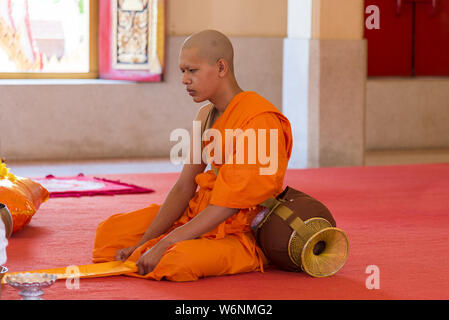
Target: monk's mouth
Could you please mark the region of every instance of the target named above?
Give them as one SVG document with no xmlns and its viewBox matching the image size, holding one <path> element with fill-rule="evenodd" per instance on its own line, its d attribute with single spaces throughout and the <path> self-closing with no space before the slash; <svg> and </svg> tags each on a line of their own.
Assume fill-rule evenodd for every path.
<svg viewBox="0 0 449 320">
<path fill-rule="evenodd" d="M 186 91 L 190 94 L 189 95 L 193 96 L 195 93 L 195 91 L 193 90 L 188 90 Z"/>
</svg>

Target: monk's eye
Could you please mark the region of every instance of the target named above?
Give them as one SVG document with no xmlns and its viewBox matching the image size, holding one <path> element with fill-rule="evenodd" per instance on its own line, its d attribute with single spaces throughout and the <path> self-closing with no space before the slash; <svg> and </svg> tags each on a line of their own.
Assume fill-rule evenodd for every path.
<svg viewBox="0 0 449 320">
<path fill-rule="evenodd" d="M 191 73 L 193 73 L 198 70 L 196 69 L 190 69 L 189 72 Z"/>
</svg>

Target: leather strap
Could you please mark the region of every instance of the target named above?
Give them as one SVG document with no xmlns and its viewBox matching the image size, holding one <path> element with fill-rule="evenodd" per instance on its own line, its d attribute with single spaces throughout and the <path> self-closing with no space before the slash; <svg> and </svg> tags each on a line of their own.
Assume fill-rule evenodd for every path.
<svg viewBox="0 0 449 320">
<path fill-rule="evenodd" d="M 293 215 L 293 211 L 287 207 L 282 204 L 284 201 L 271 197 L 261 203 L 260 206 L 266 207 L 271 210 L 266 217 L 267 217 L 274 213 L 282 219 L 286 223 L 289 218 Z M 295 231 L 296 231 L 297 235 L 305 240 L 309 239 L 314 233 L 306 226 L 304 222 L 301 218 L 297 216 L 287 225 Z M 220 170 L 211 163 L 211 168 L 215 175 L 218 176 Z M 263 220 L 266 221 L 266 218 Z"/>
<path fill-rule="evenodd" d="M 219 169 L 212 164 L 214 163 L 211 163 L 211 168 L 215 175 L 218 176 L 219 172 Z"/>
<path fill-rule="evenodd" d="M 275 198 L 269 198 L 260 204 L 260 205 L 270 209 L 269 215 L 273 213 L 280 217 L 286 224 L 287 220 L 293 215 L 293 211 L 281 203 L 283 202 Z M 302 238 L 306 240 L 314 234 L 311 231 L 300 217 L 296 216 L 288 225 Z"/>
<path fill-rule="evenodd" d="M 210 111 L 209 111 L 204 123 L 204 127 L 202 129 L 201 136 L 201 140 L 202 146 L 204 149 L 205 144 L 202 138 L 204 134 L 204 133 L 207 129 L 211 128 L 212 124 L 211 122 L 216 109 L 214 105 L 212 105 L 212 107 Z"/>
</svg>

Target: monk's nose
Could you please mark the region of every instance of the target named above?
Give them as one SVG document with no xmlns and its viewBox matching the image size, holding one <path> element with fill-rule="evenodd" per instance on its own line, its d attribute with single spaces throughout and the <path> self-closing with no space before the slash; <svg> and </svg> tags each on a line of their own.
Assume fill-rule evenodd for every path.
<svg viewBox="0 0 449 320">
<path fill-rule="evenodd" d="M 185 86 L 186 85 L 191 83 L 191 79 L 190 78 L 187 74 L 188 73 L 184 73 L 182 77 L 182 82 Z"/>
</svg>

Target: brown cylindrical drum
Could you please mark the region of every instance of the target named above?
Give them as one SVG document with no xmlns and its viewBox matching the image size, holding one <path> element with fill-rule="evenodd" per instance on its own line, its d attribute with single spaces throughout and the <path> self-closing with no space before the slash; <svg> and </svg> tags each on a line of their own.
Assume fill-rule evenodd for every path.
<svg viewBox="0 0 449 320">
<path fill-rule="evenodd" d="M 319 201 L 300 191 L 287 187 L 276 199 L 270 203 L 271 208 L 267 208 L 259 214 L 260 216 L 255 218 L 257 226 L 253 225 L 255 231 L 257 243 L 270 261 L 279 267 L 289 271 L 304 271 L 308 274 L 315 277 L 325 277 L 336 273 L 344 264 L 347 258 L 349 245 L 348 240 L 344 232 L 336 227 L 336 222 L 327 207 Z"/>
</svg>

